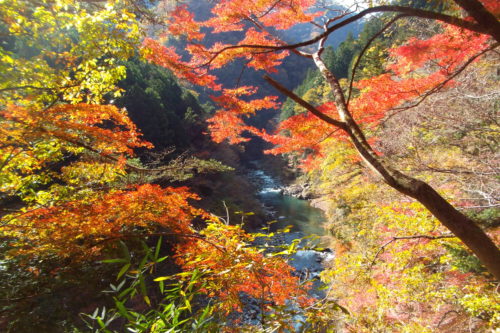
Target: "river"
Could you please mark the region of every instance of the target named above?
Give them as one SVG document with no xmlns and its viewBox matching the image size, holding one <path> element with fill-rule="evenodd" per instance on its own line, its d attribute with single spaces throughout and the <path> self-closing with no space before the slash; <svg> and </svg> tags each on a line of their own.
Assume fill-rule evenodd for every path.
<svg viewBox="0 0 500 333">
<path fill-rule="evenodd" d="M 257 195 L 259 200 L 263 205 L 270 219 L 277 221 L 271 225 L 272 230 L 276 230 L 291 225 L 291 232 L 301 237 L 315 235 L 320 237 L 326 234 L 323 224 L 327 220 L 323 211 L 317 208 L 311 206 L 307 200 L 303 200 L 287 195 L 282 194 L 283 185 L 277 180 L 259 169 L 251 169 L 249 173 L 249 177 L 252 182 L 257 185 L 258 191 Z M 258 166 L 258 162 L 254 161 L 251 165 Z"/>
<path fill-rule="evenodd" d="M 277 245 L 292 244 L 294 239 L 307 238 L 298 244 L 298 251 L 289 258 L 288 263 L 295 268 L 295 274 L 305 280 L 311 280 L 313 284 L 309 294 L 316 298 L 324 298 L 325 294 L 321 287 L 323 286 L 319 279 L 320 272 L 324 270 L 325 264 L 334 257 L 330 250 L 318 250 L 317 246 L 326 247 L 326 240 L 322 242 L 321 237 L 327 235 L 323 226 L 326 219 L 323 211 L 310 205 L 308 201 L 283 194 L 283 187 L 278 180 L 272 177 L 259 168 L 260 164 L 257 160 L 251 163 L 252 167 L 248 173 L 247 177 L 258 189 L 257 196 L 267 214 L 270 221 L 274 221 L 266 232 L 271 232 L 291 226 L 289 233 L 278 233 L 270 239 L 266 237 L 256 240 L 257 243 L 271 243 Z M 248 299 L 246 303 L 244 321 L 258 325 L 261 314 L 257 301 Z M 301 332 L 305 326 L 305 318 L 299 313 L 293 319 L 294 332 Z"/>
<path fill-rule="evenodd" d="M 324 247 L 328 245 L 325 236 L 326 232 L 323 226 L 326 220 L 324 212 L 318 208 L 312 207 L 308 201 L 299 199 L 288 195 L 284 195 L 282 190 L 283 186 L 277 180 L 258 168 L 259 164 L 257 161 L 251 164 L 257 168 L 250 170 L 248 177 L 258 188 L 258 197 L 268 215 L 270 220 L 275 221 L 270 226 L 270 231 L 275 231 L 291 225 L 290 232 L 286 233 L 278 233 L 273 240 L 275 244 L 292 244 L 294 239 L 307 238 L 299 244 L 299 251 L 293 255 L 289 263 L 296 269 L 297 273 L 306 278 L 316 278 L 324 268 L 324 264 L 333 258 L 333 254 L 328 250 L 315 250 L 310 248 L 320 247 Z M 320 296 L 321 292 L 315 292 L 316 296 Z"/>
</svg>

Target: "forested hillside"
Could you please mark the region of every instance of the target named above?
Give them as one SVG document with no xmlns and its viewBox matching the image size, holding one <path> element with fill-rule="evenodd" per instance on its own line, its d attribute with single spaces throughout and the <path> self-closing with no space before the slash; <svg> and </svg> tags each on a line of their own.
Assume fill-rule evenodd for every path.
<svg viewBox="0 0 500 333">
<path fill-rule="evenodd" d="M 208 114 L 200 104 L 195 96 L 186 89 L 182 89 L 178 84 L 174 76 L 162 68 L 134 59 L 125 64 L 127 71 L 126 78 L 119 83 L 119 87 L 124 90 L 124 95 L 113 102 L 120 107 L 125 107 L 130 118 L 144 134 L 144 138 L 153 144 L 157 150 L 174 147 L 182 151 L 194 145 L 202 139 L 198 138 L 205 129 L 204 121 Z"/>
<path fill-rule="evenodd" d="M 500 235 L 498 138 L 500 10 L 497 0 L 476 0 L 355 2 L 347 9 L 331 1 L 295 0 L 140 1 L 136 0 L 10 0 L 0 2 L 0 278 L 0 331 L 13 332 L 497 332 L 499 324 Z M 269 198 L 290 201 L 292 192 L 325 211 L 310 215 L 327 231 L 319 243 L 310 232 L 295 230 L 293 217 L 313 210 L 304 200 L 292 216 L 276 207 Z M 266 172 L 293 185 L 281 188 Z"/>
</svg>

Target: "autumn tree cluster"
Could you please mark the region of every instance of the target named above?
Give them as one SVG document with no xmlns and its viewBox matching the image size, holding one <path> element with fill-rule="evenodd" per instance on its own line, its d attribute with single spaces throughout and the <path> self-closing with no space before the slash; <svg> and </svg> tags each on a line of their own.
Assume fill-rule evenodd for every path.
<svg viewBox="0 0 500 333">
<path fill-rule="evenodd" d="M 458 1 L 370 6 L 338 13 L 324 4 L 322 12 L 316 10 L 315 1 L 217 1 L 208 17 L 197 18 L 186 5 L 179 5 L 169 21 L 169 34 L 187 39 L 189 56 L 180 56 L 176 49 L 149 39 L 144 42 L 148 59 L 171 69 L 180 77 L 192 83 L 212 89 L 220 108 L 209 122 L 213 140 L 237 143 L 249 140 L 243 133 L 261 136 L 276 146 L 269 153 L 297 153 L 306 158 L 304 166 L 311 170 L 318 169 L 326 184 L 336 185 L 326 190 L 334 197 L 340 183 L 333 178 L 340 172 L 350 187 L 345 197 L 365 204 L 369 210 L 357 208 L 352 222 L 359 233 L 358 251 L 348 241 L 340 247 L 336 267 L 328 279 L 331 284 L 346 279 L 338 291 L 360 282 L 350 295 L 337 295 L 355 309 L 365 311 L 366 316 L 347 324 L 353 331 L 385 328 L 392 323 L 403 320 L 402 329 L 420 330 L 450 327 L 464 329 L 461 313 L 484 319 L 483 327 L 497 323 L 497 311 L 486 305 L 495 303 L 493 281 L 500 276 L 500 255 L 494 230 L 495 202 L 493 197 L 496 168 L 460 154 L 455 150 L 443 150 L 446 145 L 423 147 L 438 136 L 449 142 L 460 138 L 447 136 L 484 137 L 476 143 L 494 152 L 497 123 L 491 113 L 497 93 L 483 87 L 496 82 L 494 67 L 500 35 L 498 3 L 491 1 Z M 268 83 L 299 106 L 298 112 L 281 123 L 276 133 L 272 134 L 248 125 L 244 120 L 259 110 L 277 108 L 272 97 L 255 98 L 256 87 L 221 87 L 214 72 L 236 59 L 245 59 L 248 67 L 265 72 Z M 330 67 L 325 62 L 325 43 L 332 32 L 374 13 L 386 13 L 378 18 L 381 23 L 358 48 L 351 68 L 339 68 L 339 59 L 332 58 Z M 287 56 L 305 57 L 315 65 L 320 79 L 310 96 L 299 96 L 271 76 Z M 488 81 L 470 93 L 470 100 L 484 100 L 488 109 L 478 112 L 472 103 L 466 112 L 472 116 L 466 119 L 445 109 L 458 105 L 438 107 L 439 96 L 450 96 L 461 83 L 470 87 L 482 78 L 476 75 L 482 68 Z M 427 25 L 415 37 L 402 38 L 385 48 L 378 42 L 397 28 L 411 27 L 417 20 Z M 280 32 L 307 22 L 318 27 L 318 35 L 307 40 L 291 41 L 282 38 Z M 475 218 L 463 209 L 472 204 L 460 195 L 475 193 L 481 197 L 469 199 L 490 210 L 490 223 L 480 226 Z M 364 164 L 379 179 L 406 197 L 378 193 L 378 188 L 363 184 L 368 177 L 356 167 Z M 470 182 L 467 177 L 476 176 L 475 188 L 467 192 L 431 173 L 469 175 L 457 181 Z M 474 270 L 470 253 L 474 254 L 491 275 L 467 275 Z M 467 283 L 467 289 L 451 297 L 439 288 Z M 425 309 L 422 294 L 417 289 L 442 300 Z M 229 43 L 221 36 L 237 30 L 244 36 L 238 41 Z M 206 45 L 202 42 L 208 33 L 221 35 L 220 42 Z M 459 168 L 449 167 L 444 160 L 454 160 L 452 154 L 463 161 Z M 368 203 L 360 198 L 372 196 L 380 199 Z M 376 264 L 380 260 L 386 262 L 379 271 Z M 457 272 L 458 265 L 465 269 L 465 275 Z M 342 208 L 352 210 L 350 200 Z M 491 161 L 495 155 L 486 153 L 485 157 Z M 436 110 L 428 111 L 431 100 Z M 374 237 L 363 236 L 376 230 Z M 349 74 L 348 80 L 340 80 L 344 74 Z M 431 154 L 439 154 L 437 159 L 431 160 Z M 447 318 L 452 312 L 457 314 L 453 319 Z M 341 224 L 334 232 L 343 232 Z M 481 300 L 480 293 L 490 295 Z M 420 146 L 412 145 L 418 139 Z M 417 164 L 424 170 L 415 170 Z M 395 249 L 390 256 L 388 248 Z"/>
<path fill-rule="evenodd" d="M 270 136 L 245 124 L 242 118 L 262 109 L 275 107 L 272 97 L 250 100 L 241 98 L 254 94 L 257 89 L 250 87 L 224 88 L 220 97 L 213 97 L 222 107 L 210 121 L 212 134 L 217 142 L 227 138 L 234 143 L 244 140 L 239 134 L 246 131 L 258 134 L 280 146 L 272 152 L 279 153 L 311 146 L 318 138 L 310 138 L 326 131 L 320 127 L 336 128 L 338 135 L 349 138 L 362 158 L 388 185 L 420 202 L 473 251 L 495 276 L 500 276 L 499 250 L 480 228 L 471 220 L 457 210 L 425 182 L 410 177 L 393 168 L 373 150 L 365 133 L 367 128 L 376 126 L 388 111 L 428 95 L 445 86 L 469 64 L 497 46 L 491 41 L 498 38 L 498 21 L 493 14 L 497 9 L 495 4 L 487 3 L 488 9 L 479 1 L 468 3 L 456 2 L 457 10 L 462 9 L 470 15 L 470 20 L 416 8 L 397 6 L 384 6 L 372 7 L 343 19 L 338 16 L 324 20 L 322 25 L 314 21 L 322 13 L 310 11 L 314 1 L 303 1 L 291 4 L 286 1 L 272 3 L 264 1 L 251 5 L 234 1 L 221 1 L 212 8 L 212 16 L 205 20 L 198 21 L 185 5 L 178 6 L 169 23 L 169 32 L 172 36 L 181 35 L 191 42 L 186 47 L 191 56 L 188 62 L 182 60 L 173 47 L 166 47 L 151 39 L 145 39 L 144 46 L 149 60 L 171 69 L 180 77 L 196 84 L 208 87 L 216 91 L 223 89 L 210 71 L 219 68 L 236 58 L 246 58 L 248 67 L 272 73 L 285 57 L 291 53 L 311 59 L 331 88 L 333 100 L 317 108 L 303 100 L 267 75 L 267 80 L 279 91 L 307 109 L 309 113 L 290 119 L 281 127 L 292 132 L 290 136 Z M 369 79 L 357 82 L 355 87 L 361 93 L 351 101 L 353 84 L 345 93 L 338 80 L 326 66 L 322 58 L 325 42 L 331 32 L 374 12 L 391 12 L 400 13 L 389 24 L 408 16 L 430 19 L 444 23 L 443 31 L 425 40 L 413 39 L 406 45 L 395 50 L 392 55 L 398 59 L 386 69 L 391 71 Z M 273 32 L 288 29 L 298 24 L 308 22 L 321 26 L 323 31 L 316 38 L 290 45 L 276 36 Z M 216 43 L 208 47 L 196 42 L 206 37 L 201 28 L 217 33 L 232 31 L 245 31 L 244 37 L 236 44 Z M 416 75 L 417 70 L 429 65 L 429 61 L 434 65 L 426 74 Z M 300 47 L 317 44 L 314 52 L 302 51 Z M 237 7 L 247 9 L 236 12 Z"/>
<path fill-rule="evenodd" d="M 500 278 L 500 253 L 492 236 L 461 210 L 455 186 L 441 186 L 431 177 L 413 172 L 412 154 L 427 171 L 454 170 L 430 161 L 420 147 L 443 136 L 441 129 L 461 125 L 425 109 L 415 118 L 407 116 L 433 100 L 436 107 L 439 93 L 453 94 L 459 86 L 476 84 L 482 67 L 489 72 L 500 40 L 499 6 L 496 1 L 461 0 L 438 2 L 428 9 L 404 3 L 358 6 L 341 12 L 315 0 L 214 0 L 209 13 L 197 18 L 187 3 L 160 2 L 157 7 L 133 0 L 76 1 L 72 0 L 41 1 L 13 0 L 0 3 L 1 30 L 0 135 L 0 191 L 2 206 L 0 230 L 6 265 L 19 265 L 34 275 L 56 276 L 64 264 L 103 260 L 125 264 L 117 275 L 137 286 L 120 293 L 123 284 L 113 285 L 115 314 L 128 321 L 128 327 L 139 331 L 181 329 L 189 320 L 179 315 L 206 318 L 209 313 L 191 307 L 193 288 L 217 302 L 213 310 L 223 314 L 242 309 L 241 297 L 245 294 L 261 300 L 262 310 L 270 316 L 272 329 L 284 329 L 292 323 L 278 316 L 298 305 L 311 311 L 303 313 L 314 331 L 333 325 L 332 320 L 342 320 L 347 330 L 369 332 L 395 326 L 404 331 L 429 331 L 449 324 L 449 315 L 460 319 L 462 311 L 481 320 L 480 329 L 498 324 L 491 281 Z M 151 168 L 134 159 L 138 150 L 152 149 L 125 111 L 112 103 L 126 92 L 119 83 L 127 75 L 124 61 L 138 56 L 167 69 L 184 82 L 210 90 L 217 108 L 208 125 L 213 141 L 235 144 L 250 140 L 244 133 L 255 134 L 276 145 L 269 152 L 303 155 L 307 167 L 317 173 L 330 193 L 342 190 L 336 204 L 349 216 L 349 225 L 333 228 L 338 235 L 336 265 L 323 276 L 332 285 L 329 299 L 313 303 L 282 257 L 269 255 L 249 245 L 253 239 L 238 226 L 230 226 L 195 205 L 198 196 L 185 187 L 152 184 L 156 179 L 175 181 L 184 168 L 207 167 L 206 161 L 192 160 Z M 183 271 L 177 278 L 183 286 L 173 288 L 183 305 L 175 311 L 170 295 L 155 303 L 148 295 L 145 273 L 155 276 L 163 294 L 167 291 L 163 282 L 172 278 L 156 277 L 160 243 L 152 252 L 145 243 L 146 259 L 136 266 L 127 259 L 110 259 L 127 240 L 161 235 L 171 240 L 172 256 Z M 247 68 L 261 72 L 274 89 L 300 106 L 297 113 L 283 121 L 274 134 L 249 125 L 246 120 L 261 110 L 279 109 L 276 96 L 256 96 L 258 86 L 222 86 L 216 74 L 235 60 L 243 60 Z M 334 57 L 330 68 L 326 62 L 325 44 L 333 31 L 372 15 L 382 23 L 358 50 L 349 70 Z M 299 96 L 271 76 L 286 57 L 303 57 L 317 68 L 322 84 L 315 96 Z M 375 41 L 410 19 L 424 20 L 429 29 L 386 50 Z M 489 128 L 493 136 L 499 128 L 485 113 L 462 132 L 495 150 L 494 141 L 484 131 L 474 132 L 477 125 Z M 313 24 L 318 32 L 308 40 L 286 41 L 280 33 L 302 24 Z M 151 320 L 126 307 L 135 302 L 147 307 L 159 306 L 158 318 Z M 480 260 L 464 273 L 456 270 L 471 253 Z M 51 272 L 41 271 L 42 261 L 53 258 L 62 265 Z M 91 316 L 103 330 L 107 330 L 106 311 Z M 385 193 L 371 177 L 375 177 L 397 191 Z M 161 8 L 172 8 L 165 19 L 154 13 Z M 409 141 L 389 140 L 396 130 Z M 335 184 L 332 176 L 348 177 L 344 184 Z M 238 32 L 239 40 L 225 40 L 230 32 Z M 380 66 L 375 68 L 365 59 L 371 55 Z M 420 146 L 408 142 L 415 136 L 421 140 Z M 411 131 L 397 122 L 412 123 Z M 477 175 L 488 173 L 483 164 Z M 145 35 L 163 29 L 163 34 Z M 359 166 L 368 165 L 369 174 Z M 478 88 L 479 93 L 495 94 Z M 216 42 L 202 43 L 208 37 Z M 179 51 L 174 45 L 186 46 Z"/>
<path fill-rule="evenodd" d="M 137 113 L 138 109 L 132 102 L 147 101 L 147 93 L 155 95 L 160 89 L 156 87 L 141 87 L 142 82 L 123 81 L 134 67 L 125 61 L 150 53 L 144 49 L 143 41 L 147 27 L 157 23 L 159 17 L 144 3 L 132 1 L 75 1 L 71 0 L 35 1 L 14 0 L 0 3 L 1 58 L 0 107 L 0 176 L 2 272 L 10 281 L 3 294 L 2 330 L 23 330 L 34 325 L 51 332 L 56 331 L 56 323 L 42 323 L 46 318 L 23 318 L 18 304 L 41 299 L 55 291 L 49 287 L 67 278 L 65 272 L 73 269 L 92 270 L 92 261 L 96 266 L 120 253 L 119 244 L 139 242 L 162 235 L 169 241 L 171 255 L 184 273 L 201 272 L 208 283 L 200 292 L 218 300 L 216 310 L 222 314 L 241 308 L 240 295 L 244 292 L 262 300 L 266 307 L 283 305 L 286 299 L 296 298 L 298 303 L 308 302 L 305 289 L 282 258 L 265 256 L 259 251 L 246 245 L 252 240 L 239 226 L 231 227 L 196 206 L 199 197 L 186 187 L 156 185 L 154 181 L 161 179 L 163 184 L 187 178 L 195 172 L 207 170 L 227 170 L 219 162 L 183 157 L 167 165 L 143 166 L 136 154 L 154 147 L 146 141 L 125 110 L 114 104 L 128 104 Z M 193 102 L 180 114 L 192 130 L 197 124 L 197 103 Z M 173 97 L 179 102 L 169 102 L 164 90 L 155 100 L 177 109 L 194 96 L 188 94 Z M 160 306 L 151 303 L 145 283 L 140 279 L 142 306 Z M 133 261 L 120 271 L 119 277 L 129 276 L 136 266 Z M 182 130 L 180 124 L 170 128 L 174 131 Z M 140 95 L 140 89 L 146 89 L 146 97 Z M 143 64 L 143 76 L 149 65 Z M 166 126 L 162 123 L 157 121 L 153 126 Z M 184 279 L 171 277 L 168 281 Z"/>
</svg>

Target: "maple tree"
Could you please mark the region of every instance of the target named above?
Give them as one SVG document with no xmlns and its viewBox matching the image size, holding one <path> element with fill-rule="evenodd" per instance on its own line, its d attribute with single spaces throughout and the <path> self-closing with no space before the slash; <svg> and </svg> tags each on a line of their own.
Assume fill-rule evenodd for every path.
<svg viewBox="0 0 500 333">
<path fill-rule="evenodd" d="M 201 271 L 215 274 L 208 274 L 205 279 L 206 288 L 209 296 L 217 296 L 221 302 L 220 306 L 228 315 L 232 309 L 241 309 L 242 305 L 240 298 L 242 292 L 259 300 L 263 305 L 263 312 L 273 307 L 283 307 L 292 300 L 303 306 L 310 304 L 312 300 L 306 293 L 307 286 L 301 286 L 300 278 L 292 274 L 288 265 L 284 259 L 277 256 L 262 256 L 263 251 L 245 245 L 250 244 L 255 240 L 255 236 L 245 233 L 240 226 L 227 226 L 218 221 L 211 223 L 200 233 L 205 236 L 204 241 L 199 241 L 195 244 L 180 244 L 178 262 L 189 271 L 197 269 Z M 214 251 L 213 244 L 220 247 Z"/>
<path fill-rule="evenodd" d="M 227 137 L 233 142 L 239 142 L 238 135 L 245 130 L 259 135 L 281 144 L 277 151 L 282 152 L 290 148 L 307 147 L 307 143 L 301 147 L 301 140 L 294 138 L 294 132 L 302 133 L 305 138 L 314 127 L 314 132 L 329 135 L 326 131 L 316 130 L 319 124 L 335 128 L 350 140 L 365 163 L 390 186 L 420 202 L 471 249 L 494 276 L 500 279 L 500 251 L 488 236 L 469 218 L 460 212 L 425 182 L 406 175 L 389 165 L 387 159 L 375 153 L 365 134 L 390 110 L 418 100 L 446 86 L 455 76 L 476 59 L 497 46 L 493 40 L 500 41 L 500 24 L 496 18 L 499 9 L 496 1 L 451 1 L 470 16 L 466 18 L 404 6 L 383 5 L 371 7 L 351 15 L 326 18 L 323 22 L 316 20 L 322 13 L 309 11 L 316 1 L 260 1 L 230 0 L 216 2 L 208 19 L 198 21 L 185 5 L 178 6 L 171 19 L 169 32 L 172 36 L 183 35 L 188 42 L 186 49 L 190 55 L 189 61 L 180 57 L 173 47 L 166 47 L 151 39 L 146 39 L 143 46 L 145 55 L 149 60 L 171 69 L 180 77 L 193 83 L 209 87 L 215 91 L 220 91 L 220 86 L 210 71 L 221 67 L 237 58 L 246 58 L 248 67 L 272 73 L 283 58 L 292 53 L 309 58 L 313 61 L 330 87 L 333 95 L 333 102 L 318 108 L 308 103 L 269 76 L 265 77 L 271 85 L 309 111 L 309 115 L 300 115 L 288 121 L 286 129 L 292 132 L 291 138 L 276 138 L 244 124 L 242 118 L 256 111 L 249 109 L 223 105 L 213 119 L 212 129 L 217 142 Z M 393 51 L 397 61 L 390 69 L 394 74 L 386 74 L 356 83 L 361 92 L 359 97 L 351 99 L 351 90 L 344 92 L 338 80 L 325 65 L 321 57 L 324 50 L 324 44 L 330 33 L 369 14 L 380 12 L 391 12 L 399 14 L 393 21 L 406 17 L 416 17 L 438 21 L 443 24 L 443 32 L 427 40 L 410 40 L 407 45 Z M 311 22 L 322 29 L 318 36 L 298 43 L 286 43 L 272 32 L 287 29 L 297 24 Z M 207 47 L 200 42 L 205 36 L 206 28 L 214 34 L 232 31 L 243 31 L 244 37 L 236 44 L 224 44 L 223 40 Z M 300 48 L 315 44 L 318 49 L 311 54 Z M 238 97 L 239 90 L 225 90 L 224 94 Z M 419 70 L 424 68 L 427 74 L 419 74 Z"/>
<path fill-rule="evenodd" d="M 317 154 L 307 161 L 309 167 L 303 177 L 319 198 L 312 201 L 320 205 L 327 215 L 325 227 L 332 235 L 328 246 L 334 250 L 336 257 L 331 267 L 322 272 L 322 280 L 331 286 L 329 295 L 350 311 L 351 315 L 330 311 L 320 314 L 321 318 L 354 332 L 386 331 L 388 327 L 398 331 L 419 332 L 451 331 L 456 332 L 487 331 L 498 325 L 496 283 L 458 239 L 451 234 L 422 207 L 394 191 L 385 191 L 379 179 L 362 167 L 362 162 L 346 139 L 332 134 L 317 137 Z M 430 183 L 449 200 L 475 219 L 498 245 L 498 203 L 496 199 L 498 167 L 494 132 L 498 129 L 495 116 L 498 91 L 495 68 L 498 64 L 498 54 L 490 52 L 464 69 L 445 90 L 428 96 L 409 112 L 402 108 L 391 113 L 369 134 L 376 136 L 374 147 L 402 170 Z M 316 79 L 314 86 L 305 81 L 308 91 L 296 92 L 311 104 L 320 105 L 331 98 L 326 82 Z M 409 20 L 391 28 L 381 42 L 396 45 L 400 33 L 408 35 L 408 31 L 425 36 L 428 29 Z M 372 22 L 381 20 L 373 17 L 363 30 L 368 30 Z M 340 79 L 341 84 L 345 89 L 350 83 Z M 365 78 L 373 76 L 363 72 Z M 295 113 L 304 112 L 296 108 Z"/>
<path fill-rule="evenodd" d="M 103 195 L 102 188 L 110 187 L 126 174 L 128 166 L 126 159 L 134 155 L 135 148 L 152 146 L 140 138 L 140 133 L 127 116 L 126 111 L 111 104 L 103 104 L 106 93 L 117 96 L 121 93 L 116 84 L 125 75 L 125 67 L 117 64 L 118 60 L 132 56 L 140 40 L 139 28 L 133 13 L 121 9 L 123 3 L 111 1 L 107 7 L 96 9 L 77 2 L 67 1 L 45 2 L 33 6 L 24 0 L 0 4 L 0 13 L 4 22 L 2 29 L 9 41 L 0 49 L 4 74 L 0 90 L 2 105 L 0 112 L 1 168 L 1 191 L 4 199 L 19 197 L 25 204 L 21 209 L 5 210 L 2 219 L 3 238 L 20 237 L 25 239 L 34 234 L 48 242 L 56 231 L 63 239 L 70 228 L 57 228 L 56 211 L 63 212 L 63 207 L 73 205 L 75 213 L 80 205 L 88 204 Z M 36 216 L 49 220 L 55 217 L 48 225 L 53 232 L 35 232 Z M 63 216 L 59 223 L 65 224 Z M 95 225 L 102 223 L 94 220 Z"/>
<path fill-rule="evenodd" d="M 153 148 L 152 144 L 145 141 L 125 110 L 114 105 L 112 101 L 124 92 L 117 85 L 125 77 L 126 69 L 121 63 L 137 54 L 143 34 L 137 15 L 144 15 L 132 1 L 111 0 L 98 2 L 66 0 L 32 2 L 19 0 L 0 3 L 1 33 L 7 38 L 0 48 L 2 79 L 0 83 L 0 192 L 3 203 L 0 228 L 1 241 L 6 247 L 5 258 L 25 265 L 39 258 L 57 258 L 62 266 L 106 258 L 120 240 L 139 239 L 161 235 L 167 236 L 178 245 L 176 252 L 179 266 L 189 272 L 197 269 L 193 262 L 203 265 L 203 273 L 210 277 L 210 284 L 202 291 L 221 299 L 221 308 L 227 311 L 239 305 L 240 291 L 252 293 L 259 282 L 262 288 L 258 296 L 267 304 L 283 304 L 286 294 L 306 300 L 305 289 L 283 258 L 265 256 L 250 246 L 249 237 L 238 227 L 229 227 L 192 204 L 200 198 L 185 187 L 162 187 L 148 183 L 153 179 L 182 180 L 190 177 L 190 170 L 227 170 L 218 162 L 190 158 L 153 168 L 143 167 L 136 157 L 136 150 Z M 273 98 L 265 98 L 260 102 L 238 103 L 235 98 L 220 101 L 251 113 L 257 108 L 271 107 Z M 202 233 L 191 224 L 196 218 L 210 224 Z M 41 273 L 41 261 L 27 268 L 37 278 Z M 252 89 L 241 88 L 233 93 L 250 94 Z M 52 275 L 65 268 L 61 267 L 45 274 Z M 132 270 L 129 265 L 121 274 Z M 278 282 L 268 286 L 270 279 Z"/>
</svg>

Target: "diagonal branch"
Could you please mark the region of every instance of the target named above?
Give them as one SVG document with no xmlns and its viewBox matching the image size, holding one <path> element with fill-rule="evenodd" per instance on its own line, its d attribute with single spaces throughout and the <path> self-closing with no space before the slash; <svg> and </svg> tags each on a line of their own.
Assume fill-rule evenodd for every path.
<svg viewBox="0 0 500 333">
<path fill-rule="evenodd" d="M 302 42 L 293 44 L 281 45 L 242 44 L 237 45 L 227 46 L 218 51 L 217 55 L 231 49 L 246 48 L 264 49 L 270 52 L 281 50 L 289 50 L 311 45 L 316 43 L 327 37 L 335 31 L 370 14 L 388 12 L 392 12 L 402 14 L 408 17 L 412 16 L 420 18 L 434 20 L 442 22 L 476 32 L 490 35 L 489 30 L 478 24 L 448 15 L 414 8 L 401 6 L 378 6 L 366 9 L 357 14 L 352 16 L 330 27 L 324 32 L 309 40 Z"/>
<path fill-rule="evenodd" d="M 309 111 L 314 115 L 320 119 L 340 129 L 347 130 L 347 125 L 343 122 L 334 119 L 328 116 L 320 111 L 315 107 L 300 97 L 290 90 L 280 84 L 269 76 L 265 74 L 264 79 L 279 91 L 303 107 Z"/>
<path fill-rule="evenodd" d="M 486 9 L 480 1 L 476 0 L 454 0 L 454 2 L 464 9 L 470 15 L 476 20 L 478 24 L 482 26 L 485 29 L 486 33 L 492 36 L 500 43 L 500 23 L 498 19 L 490 12 Z"/>
<path fill-rule="evenodd" d="M 456 236 L 450 234 L 447 234 L 443 235 L 436 236 L 424 235 L 402 236 L 397 237 L 393 237 L 388 241 L 381 246 L 375 255 L 368 267 L 370 269 L 375 263 L 379 255 L 383 253 L 385 250 L 385 248 L 394 242 L 400 240 L 421 239 L 434 240 L 445 239 L 456 238 Z"/>
</svg>

